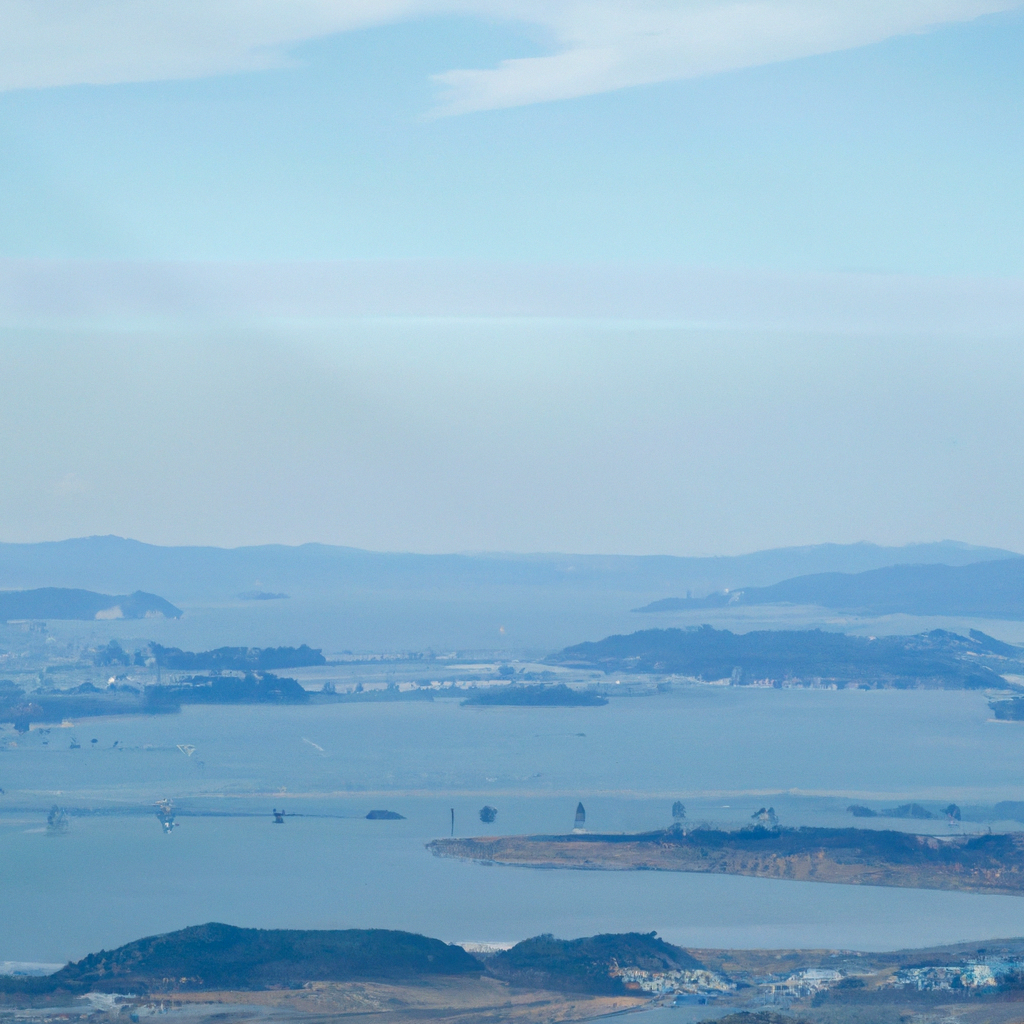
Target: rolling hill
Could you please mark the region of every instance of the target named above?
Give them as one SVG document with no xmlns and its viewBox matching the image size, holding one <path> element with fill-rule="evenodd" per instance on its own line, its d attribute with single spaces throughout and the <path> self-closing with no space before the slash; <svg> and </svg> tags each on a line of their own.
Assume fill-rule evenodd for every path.
<svg viewBox="0 0 1024 1024">
<path fill-rule="evenodd" d="M 134 941 L 111 951 L 98 952 L 42 978 L 0 978 L 0 990 L 25 992 L 152 991 L 236 989 L 257 989 L 315 981 L 404 980 L 421 976 L 478 974 L 482 964 L 460 947 L 412 933 L 377 929 L 328 931 L 250 929 L 211 923 Z"/>
<path fill-rule="evenodd" d="M 925 685 L 952 688 L 1006 687 L 1000 673 L 1020 671 L 1024 650 L 1002 643 L 974 630 L 968 638 L 941 629 L 915 636 L 866 637 L 814 630 L 794 631 L 753 631 L 742 635 L 706 626 L 688 629 L 652 629 L 569 647 L 547 659 L 550 663 L 599 669 L 606 672 L 674 674 L 711 680 L 729 679 L 737 685 L 769 680 L 774 683 L 828 681 L 839 685 L 856 684 L 904 687 Z"/>
</svg>

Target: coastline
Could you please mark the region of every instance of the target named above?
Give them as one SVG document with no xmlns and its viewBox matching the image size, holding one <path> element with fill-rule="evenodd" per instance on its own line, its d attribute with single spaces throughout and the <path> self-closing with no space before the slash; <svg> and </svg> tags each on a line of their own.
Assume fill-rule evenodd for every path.
<svg viewBox="0 0 1024 1024">
<path fill-rule="evenodd" d="M 939 837 L 884 830 L 811 828 L 769 830 L 756 828 L 728 831 L 700 828 L 688 831 L 677 827 L 641 834 L 581 834 L 437 839 L 426 845 L 433 855 L 507 866 L 604 871 L 669 871 L 728 874 L 825 883 L 936 889 L 1019 896 L 1024 895 L 1024 833 Z"/>
</svg>

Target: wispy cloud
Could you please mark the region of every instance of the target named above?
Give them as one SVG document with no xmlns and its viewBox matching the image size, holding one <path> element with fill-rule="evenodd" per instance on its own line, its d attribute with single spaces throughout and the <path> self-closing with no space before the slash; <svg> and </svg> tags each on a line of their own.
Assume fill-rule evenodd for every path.
<svg viewBox="0 0 1024 1024">
<path fill-rule="evenodd" d="M 23 328 L 155 328 L 206 325 L 315 325 L 356 318 L 560 318 L 689 325 L 725 329 L 854 333 L 902 333 L 982 337 L 1019 336 L 1024 327 L 1024 280 L 865 274 L 794 274 L 690 269 L 663 265 L 537 265 L 427 261 L 374 261 L 287 263 L 172 263 L 18 260 L 0 260 L 0 330 Z M 62 486 L 68 492 L 77 484 L 68 477 Z"/>
<path fill-rule="evenodd" d="M 558 44 L 557 52 L 543 57 L 509 60 L 492 69 L 454 70 L 435 76 L 444 88 L 438 111 L 449 114 L 514 106 L 599 93 L 625 87 L 697 77 L 852 48 L 1020 6 L 1018 0 L 818 0 L 586 0 L 555 0 L 543 4 L 505 4 L 509 16 L 515 12 L 549 28 Z"/>
<path fill-rule="evenodd" d="M 184 79 L 287 66 L 293 48 L 302 42 L 362 28 L 433 16 L 458 15 L 527 23 L 543 28 L 552 43 L 549 55 L 507 60 L 492 68 L 453 69 L 435 76 L 441 92 L 435 113 L 455 114 L 577 97 L 638 85 L 696 77 L 861 46 L 950 23 L 1017 8 L 1022 0 L 669 0 L 0 0 L 0 89 Z"/>
<path fill-rule="evenodd" d="M 103 84 L 198 78 L 288 65 L 290 48 L 309 40 L 420 15 L 435 5 L 419 0 L 0 0 L 0 89 L 6 90 L 80 84 Z"/>
</svg>

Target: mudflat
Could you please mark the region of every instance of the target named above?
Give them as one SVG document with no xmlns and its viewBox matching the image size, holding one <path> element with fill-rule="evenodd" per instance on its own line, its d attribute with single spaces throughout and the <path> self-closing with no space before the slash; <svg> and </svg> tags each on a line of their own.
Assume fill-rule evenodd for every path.
<svg viewBox="0 0 1024 1024">
<path fill-rule="evenodd" d="M 954 890 L 997 894 L 1024 895 L 1024 833 L 939 837 L 887 830 L 807 828 L 789 829 L 750 828 L 733 831 L 697 828 L 689 831 L 677 827 L 641 834 L 582 834 L 436 839 L 427 846 L 435 855 L 508 865 L 593 870 L 653 870 L 733 874 L 804 881 Z"/>
</svg>

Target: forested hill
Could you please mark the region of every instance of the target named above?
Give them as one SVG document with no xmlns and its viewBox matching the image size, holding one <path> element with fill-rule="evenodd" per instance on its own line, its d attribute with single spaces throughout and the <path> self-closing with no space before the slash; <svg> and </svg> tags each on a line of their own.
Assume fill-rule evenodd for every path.
<svg viewBox="0 0 1024 1024">
<path fill-rule="evenodd" d="M 43 978 L 0 979 L 0 990 L 35 992 L 137 991 L 255 989 L 317 981 L 404 980 L 426 975 L 452 975 L 480 973 L 482 964 L 462 948 L 413 933 L 377 929 L 326 931 L 248 929 L 212 923 L 132 942 L 112 951 L 100 951 Z"/>
<path fill-rule="evenodd" d="M 561 941 L 548 934 L 525 940 L 495 956 L 488 966 L 489 972 L 518 986 L 598 994 L 617 994 L 625 991 L 619 971 L 632 968 L 654 972 L 700 969 L 704 966 L 683 949 L 665 942 L 652 933 L 607 934 Z"/>
<path fill-rule="evenodd" d="M 221 670 L 271 670 L 323 665 L 327 663 L 320 649 L 312 649 L 303 643 L 300 647 L 256 648 L 226 647 L 202 652 L 183 651 L 177 648 L 168 648 L 151 641 L 149 648 L 152 656 L 160 666 L 174 670 L 194 671 Z"/>
<path fill-rule="evenodd" d="M 1015 557 L 963 565 L 925 564 L 890 566 L 857 573 L 827 572 L 800 576 L 767 586 L 754 586 L 714 593 L 704 598 L 668 598 L 635 609 L 640 612 L 658 612 L 745 605 L 787 604 L 810 605 L 874 615 L 901 613 L 917 615 L 942 615 L 1019 620 L 1024 619 L 1024 558 Z"/>
<path fill-rule="evenodd" d="M 606 672 L 676 674 L 710 680 L 730 679 L 739 685 L 762 681 L 832 681 L 842 685 L 859 683 L 874 686 L 937 686 L 951 688 L 1006 687 L 1002 672 L 1021 673 L 1024 651 L 972 630 L 968 638 L 942 629 L 919 635 L 872 638 L 820 631 L 758 631 L 740 634 L 705 626 L 688 629 L 647 630 L 570 647 L 547 659 L 552 663 L 600 669 Z"/>
<path fill-rule="evenodd" d="M 98 992 L 168 993 L 178 991 L 251 990 L 297 986 L 316 981 L 373 981 L 407 983 L 438 976 L 472 976 L 487 973 L 522 987 L 594 994 L 624 994 L 623 971 L 631 969 L 658 972 L 701 969 L 702 965 L 685 950 L 667 943 L 652 933 L 608 934 L 562 941 L 549 935 L 529 939 L 486 960 L 486 965 L 461 947 L 413 933 L 385 930 L 261 930 L 211 923 L 132 942 L 111 951 L 100 951 L 45 977 L 0 977 L 0 993 L 31 995 Z"/>
</svg>

